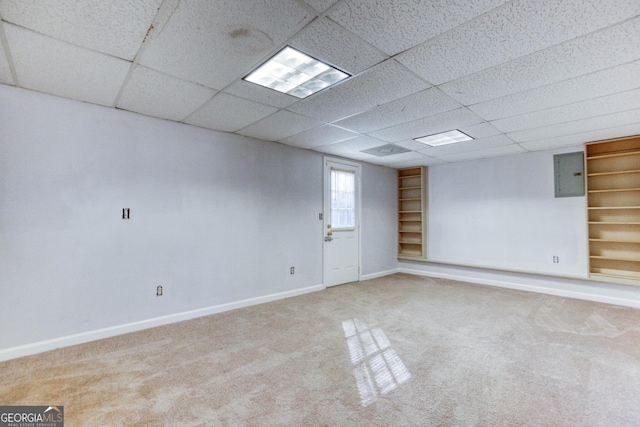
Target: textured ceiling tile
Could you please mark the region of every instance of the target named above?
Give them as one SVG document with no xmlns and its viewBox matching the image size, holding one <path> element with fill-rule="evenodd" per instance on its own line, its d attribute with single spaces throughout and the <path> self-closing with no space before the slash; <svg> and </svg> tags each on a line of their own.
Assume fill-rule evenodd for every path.
<svg viewBox="0 0 640 427">
<path fill-rule="evenodd" d="M 435 88 L 432 88 L 379 106 L 366 112 L 338 121 L 335 124 L 360 132 L 369 132 L 434 115 L 461 107 L 459 103 Z"/>
<path fill-rule="evenodd" d="M 493 121 L 492 124 L 504 132 L 512 132 L 567 122 L 619 112 L 640 108 L 640 89 L 633 90 L 603 97 L 539 111 Z"/>
<path fill-rule="evenodd" d="M 354 0 L 342 2 L 329 12 L 329 17 L 343 26 L 388 54 L 393 55 L 406 50 L 480 15 L 504 3 L 509 0 L 474 0 L 462 1 L 436 0 L 425 2 L 406 0 L 391 1 L 387 0 Z"/>
<path fill-rule="evenodd" d="M 434 157 L 441 157 L 447 155 L 451 155 L 496 147 L 510 145 L 515 143 L 505 135 L 497 135 L 490 137 L 482 138 L 470 141 L 465 141 L 458 143 L 434 147 L 429 147 L 423 144 L 423 149 L 418 151 L 426 155 Z"/>
<path fill-rule="evenodd" d="M 476 139 L 489 137 L 501 134 L 501 132 L 489 123 L 484 122 L 474 125 L 468 126 L 464 126 L 459 129 L 462 132 Z"/>
<path fill-rule="evenodd" d="M 388 56 L 368 43 L 349 32 L 332 21 L 325 18 L 313 22 L 291 41 L 291 46 L 313 57 L 336 67 L 350 74 L 357 74 L 388 58 Z M 350 46 L 346 50 L 345 46 Z"/>
<path fill-rule="evenodd" d="M 532 54 L 439 86 L 445 92 L 465 105 L 469 105 L 530 89 L 636 60 L 640 57 L 640 18 L 636 18 L 626 22 Z"/>
<path fill-rule="evenodd" d="M 335 146 L 341 143 L 324 146 L 320 146 L 313 149 L 313 151 L 319 152 L 330 155 L 337 156 L 345 157 L 351 159 L 365 161 L 369 162 L 369 160 L 378 157 L 371 154 L 350 150 L 343 150 Z"/>
<path fill-rule="evenodd" d="M 338 1 L 339 0 L 304 0 L 307 4 L 314 8 L 315 10 L 319 12 L 323 12 L 326 10 Z"/>
<path fill-rule="evenodd" d="M 160 33 L 153 36 L 140 60 L 141 64 L 180 78 L 217 89 L 221 89 L 239 77 L 247 74 L 270 54 L 278 46 L 301 29 L 314 18 L 305 6 L 295 2 L 284 0 L 274 0 L 267 2 L 244 2 L 236 0 L 216 0 L 212 1 L 192 2 L 182 1 Z"/>
<path fill-rule="evenodd" d="M 640 87 L 640 60 L 626 64 L 537 88 L 470 106 L 469 108 L 487 120 L 493 120 L 541 110 L 616 93 Z"/>
<path fill-rule="evenodd" d="M 238 80 L 225 89 L 226 93 L 250 100 L 258 103 L 265 104 L 279 108 L 284 108 L 300 100 L 298 98 L 249 82 L 242 80 Z"/>
<path fill-rule="evenodd" d="M 428 85 L 393 60 L 389 60 L 357 76 L 352 77 L 335 86 L 304 99 L 287 109 L 292 111 L 327 122 L 331 122 L 373 108 L 377 105 L 395 100 L 416 92 L 426 89 Z"/>
<path fill-rule="evenodd" d="M 465 108 L 459 109 L 396 126 L 371 133 L 370 136 L 390 142 L 399 142 L 405 140 L 417 138 L 459 128 L 459 127 L 473 125 L 484 121 L 475 114 Z"/>
<path fill-rule="evenodd" d="M 507 135 L 516 142 L 525 142 L 591 131 L 601 129 L 623 126 L 629 123 L 636 123 L 640 122 L 640 109 L 636 109 L 627 111 L 594 117 L 543 127 L 510 133 Z"/>
<path fill-rule="evenodd" d="M 393 144 L 404 148 L 414 151 L 424 150 L 428 146 L 423 143 L 413 140 L 405 140 L 407 141 L 403 141 L 395 143 Z"/>
<path fill-rule="evenodd" d="M 12 54 L 20 86 L 42 92 L 103 105 L 111 105 L 114 101 L 131 65 L 129 62 L 52 39 L 22 28 L 5 23 L 4 27 Z"/>
<path fill-rule="evenodd" d="M 0 43 L 0 84 L 7 84 L 14 85 L 15 83 L 13 79 L 8 61 L 3 48 Z M 0 31 L 3 31 L 2 24 L 0 20 Z"/>
<path fill-rule="evenodd" d="M 433 84 L 440 84 L 572 39 L 622 21 L 640 14 L 640 1 L 630 0 L 616 2 L 597 0 L 567 1 L 532 0 L 520 0 L 506 4 L 500 8 L 493 10 L 426 43 L 401 54 L 397 59 Z"/>
<path fill-rule="evenodd" d="M 281 110 L 276 113 L 246 127 L 236 133 L 260 139 L 274 141 L 278 141 L 288 137 L 322 125 L 321 122 L 284 110 Z"/>
<path fill-rule="evenodd" d="M 345 129 L 329 125 L 324 125 L 317 128 L 312 129 L 282 140 L 281 141 L 282 143 L 302 148 L 313 148 L 325 145 L 328 145 L 359 136 L 360 135 Z"/>
<path fill-rule="evenodd" d="M 425 156 L 424 158 L 401 162 L 397 163 L 393 163 L 385 165 L 385 166 L 398 169 L 413 167 L 418 166 L 431 166 L 448 163 L 442 160 L 430 157 Z"/>
<path fill-rule="evenodd" d="M 361 151 L 380 146 L 386 144 L 386 142 L 363 135 L 361 135 L 354 138 L 328 145 L 316 147 L 315 150 L 331 154 L 340 155 L 348 155 L 351 153 L 357 153 Z M 370 158 L 375 156 L 365 153 L 359 153 L 365 158 Z"/>
<path fill-rule="evenodd" d="M 123 109 L 161 118 L 177 121 L 182 120 L 197 108 L 203 104 L 215 94 L 215 90 L 159 73 L 144 67 L 138 66 L 134 71 L 116 107 Z"/>
<path fill-rule="evenodd" d="M 558 137 L 523 143 L 519 144 L 528 150 L 533 151 L 546 150 L 554 148 L 569 146 L 581 146 L 585 143 L 609 139 L 624 137 L 631 135 L 636 135 L 640 134 L 640 123 L 635 123 L 618 127 L 605 129 Z"/>
<path fill-rule="evenodd" d="M 30 0 L 2 0 L 0 4 L 0 14 L 4 20 L 35 31 L 67 42 L 129 60 L 133 60 L 142 43 L 162 0 L 138 0 L 134 1 L 122 0 L 109 1 L 99 0 L 60 0 L 52 1 Z"/>
<path fill-rule="evenodd" d="M 211 129 L 230 132 L 234 132 L 268 116 L 276 112 L 277 108 L 249 101 L 224 93 L 219 93 L 209 102 L 186 119 L 185 122 L 191 124 Z"/>
<path fill-rule="evenodd" d="M 454 162 L 467 161 L 485 158 L 522 153 L 528 151 L 518 145 L 514 144 L 509 145 L 462 153 L 442 156 L 437 158 L 449 162 Z"/>
<path fill-rule="evenodd" d="M 412 151 L 382 157 L 374 156 L 374 158 L 367 160 L 370 163 L 381 165 L 387 165 L 391 164 L 417 160 L 422 161 L 426 161 L 427 157 L 423 154 Z"/>
</svg>

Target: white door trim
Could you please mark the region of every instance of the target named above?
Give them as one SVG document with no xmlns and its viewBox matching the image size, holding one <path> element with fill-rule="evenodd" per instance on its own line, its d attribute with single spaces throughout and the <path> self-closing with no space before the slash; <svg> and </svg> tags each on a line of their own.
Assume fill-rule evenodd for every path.
<svg viewBox="0 0 640 427">
<path fill-rule="evenodd" d="M 362 192 L 361 181 L 362 183 L 362 164 L 360 163 L 335 157 L 323 156 L 322 172 L 323 186 L 322 191 L 323 199 L 322 203 L 323 209 L 323 219 L 327 213 L 325 209 L 326 205 L 325 197 L 327 193 L 325 186 L 326 186 L 326 170 L 327 162 L 342 164 L 356 169 L 356 187 L 358 196 L 356 202 L 356 211 L 357 227 L 358 231 L 357 235 L 358 259 L 358 281 L 361 280 L 362 273 L 361 269 L 362 263 L 361 232 Z M 323 258 L 322 262 L 323 268 L 323 284 L 326 289 L 326 278 L 327 274 L 326 269 L 326 262 L 327 258 L 326 251 L 326 245 L 324 244 L 325 230 L 325 221 L 323 220 L 322 232 L 320 238 L 323 239 Z"/>
</svg>

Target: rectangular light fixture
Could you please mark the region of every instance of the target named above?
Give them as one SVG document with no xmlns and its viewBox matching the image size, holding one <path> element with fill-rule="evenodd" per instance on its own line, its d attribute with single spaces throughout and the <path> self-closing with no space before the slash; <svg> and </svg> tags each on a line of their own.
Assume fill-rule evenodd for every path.
<svg viewBox="0 0 640 427">
<path fill-rule="evenodd" d="M 349 77 L 349 75 L 339 70 L 294 49 L 287 46 L 254 71 L 245 77 L 244 80 L 300 98 L 304 98 Z"/>
<path fill-rule="evenodd" d="M 461 142 L 475 139 L 458 130 L 449 131 L 432 135 L 416 138 L 413 140 L 432 146 L 437 146 Z"/>
</svg>

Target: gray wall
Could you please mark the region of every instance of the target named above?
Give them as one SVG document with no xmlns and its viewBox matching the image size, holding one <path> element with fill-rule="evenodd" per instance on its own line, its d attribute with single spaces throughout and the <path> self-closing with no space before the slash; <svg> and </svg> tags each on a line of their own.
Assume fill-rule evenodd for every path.
<svg viewBox="0 0 640 427">
<path fill-rule="evenodd" d="M 221 304 L 322 285 L 322 227 L 317 215 L 322 211 L 322 154 L 189 126 L 0 85 L 0 350 Z M 362 272 L 369 274 L 397 267 L 395 256 L 395 171 L 367 164 L 363 169 Z M 131 220 L 121 220 L 122 208 L 131 208 Z M 164 297 L 155 297 L 156 285 L 164 286 Z M 289 266 L 296 266 L 296 275 L 289 275 Z"/>
<path fill-rule="evenodd" d="M 362 268 L 362 275 L 373 275 L 377 273 L 386 272 L 397 268 L 397 200 L 398 196 L 397 183 L 397 172 L 393 169 L 380 167 L 365 163 L 362 170 L 362 228 L 361 246 L 363 263 Z"/>
</svg>

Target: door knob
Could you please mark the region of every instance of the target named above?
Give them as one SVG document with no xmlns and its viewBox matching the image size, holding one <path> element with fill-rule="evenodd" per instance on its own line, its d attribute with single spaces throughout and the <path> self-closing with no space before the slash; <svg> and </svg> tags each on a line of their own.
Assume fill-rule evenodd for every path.
<svg viewBox="0 0 640 427">
<path fill-rule="evenodd" d="M 332 234 L 331 230 L 330 232 L 329 230 L 327 233 L 327 236 L 331 236 Z"/>
</svg>

